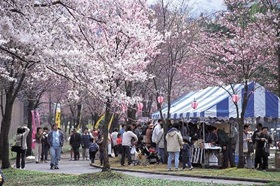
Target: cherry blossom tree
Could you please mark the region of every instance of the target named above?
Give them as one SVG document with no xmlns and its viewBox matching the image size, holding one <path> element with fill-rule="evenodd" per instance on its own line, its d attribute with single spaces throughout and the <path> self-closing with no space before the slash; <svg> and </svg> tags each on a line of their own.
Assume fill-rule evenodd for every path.
<svg viewBox="0 0 280 186">
<path fill-rule="evenodd" d="M 157 102 L 157 97 L 161 95 L 165 96 L 168 109 L 166 118 L 170 119 L 170 113 L 171 101 L 175 94 L 176 90 L 180 92 L 192 85 L 193 81 L 184 77 L 179 70 L 181 65 L 185 63 L 189 56 L 191 51 L 190 44 L 193 42 L 194 36 L 197 32 L 198 26 L 196 20 L 191 20 L 190 9 L 188 6 L 188 1 L 183 0 L 179 1 L 175 5 L 168 1 L 160 1 L 152 7 L 156 13 L 157 24 L 157 28 L 164 36 L 164 40 L 165 42 L 160 45 L 161 51 L 160 55 L 157 56 L 149 66 L 149 72 L 154 75 L 153 81 L 152 82 L 155 94 L 154 98 L 156 101 L 158 109 L 161 110 L 161 104 Z"/>
<path fill-rule="evenodd" d="M 104 139 L 104 143 L 101 148 L 105 150 L 105 159 L 103 171 L 109 171 L 110 167 L 107 155 L 108 125 L 110 118 L 112 106 L 119 106 L 122 104 L 134 104 L 141 100 L 140 98 L 128 97 L 122 85 L 126 82 L 143 81 L 150 77 L 144 70 L 149 63 L 151 58 L 158 53 L 157 46 L 161 42 L 161 35 L 153 28 L 155 24 L 148 19 L 153 14 L 152 10 L 146 7 L 144 1 L 119 0 L 115 1 L 107 0 L 102 0 L 89 3 L 88 1 L 69 1 L 62 12 L 63 17 L 60 21 L 65 24 L 56 25 L 60 28 L 56 31 L 59 37 L 48 49 L 49 55 L 53 60 L 51 64 L 46 65 L 50 70 L 65 77 L 73 82 L 77 86 L 86 90 L 94 97 L 102 101 L 105 105 L 105 126 L 103 129 Z"/>
<path fill-rule="evenodd" d="M 13 105 L 16 98 L 21 89 L 25 79 L 30 73 L 31 69 L 39 65 L 44 44 L 41 40 L 44 38 L 44 33 L 36 31 L 39 22 L 43 20 L 37 18 L 36 14 L 30 13 L 33 5 L 25 1 L 0 1 L 0 55 L 1 53 L 0 61 L 1 61 L 0 65 L 2 73 L 1 77 L 7 80 L 3 87 L 3 94 L 5 97 L 5 102 L 2 106 L 2 115 L 0 141 L 0 149 L 2 156 L 2 168 L 6 168 L 10 167 L 9 156 L 9 145 L 8 138 L 11 122 L 11 117 Z"/>
<path fill-rule="evenodd" d="M 241 109 L 236 104 L 237 114 L 237 118 L 240 118 L 239 127 L 239 154 L 239 160 L 238 167 L 244 167 L 243 156 L 243 142 L 242 144 L 244 117 L 248 101 L 248 100 L 252 92 L 248 92 L 248 83 L 253 81 L 257 82 L 266 78 L 264 72 L 268 70 L 273 71 L 276 67 L 272 47 L 274 43 L 267 34 L 265 34 L 258 29 L 253 21 L 255 15 L 251 13 L 252 4 L 256 1 L 244 0 L 235 1 L 231 0 L 224 1 L 229 9 L 230 10 L 217 16 L 217 19 L 213 20 L 204 20 L 205 25 L 202 29 L 200 35 L 200 40 L 193 43 L 194 53 L 191 60 L 186 63 L 183 69 L 186 73 L 189 76 L 207 83 L 211 85 L 235 84 L 242 83 L 244 84 L 244 89 Z M 267 32 L 272 33 L 273 31 L 268 28 Z M 197 73 L 190 73 L 190 70 Z M 231 92 L 235 93 L 235 89 Z M 241 112 L 241 114 L 238 110 L 239 108 Z"/>
<path fill-rule="evenodd" d="M 270 40 L 270 41 L 275 44 L 269 46 L 270 48 L 271 46 L 274 51 L 275 62 L 276 60 L 277 62 L 277 67 L 272 71 L 267 71 L 267 75 L 268 79 L 266 82 L 266 84 L 270 89 L 275 90 L 279 97 L 280 93 L 280 39 L 280 28 L 279 24 L 280 14 L 280 2 L 278 1 L 272 1 L 262 0 L 258 2 L 256 2 L 252 5 L 251 14 L 254 14 L 254 18 L 253 21 L 256 25 L 259 31 L 267 35 Z M 274 81 L 276 80 L 277 82 Z"/>
</svg>

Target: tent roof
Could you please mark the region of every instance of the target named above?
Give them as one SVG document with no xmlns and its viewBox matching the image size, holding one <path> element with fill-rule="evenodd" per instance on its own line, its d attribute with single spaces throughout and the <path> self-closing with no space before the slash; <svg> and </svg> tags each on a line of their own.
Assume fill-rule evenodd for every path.
<svg viewBox="0 0 280 186">
<path fill-rule="evenodd" d="M 229 118 L 231 117 L 236 118 L 237 116 L 236 107 L 232 101 L 231 96 L 233 93 L 232 86 L 240 98 L 237 104 L 239 109 L 239 115 L 241 112 L 241 107 L 243 99 L 244 87 L 243 83 L 230 86 L 222 87 L 210 87 L 200 90 L 189 93 L 172 102 L 170 111 L 171 119 L 185 118 L 194 117 L 202 117 L 200 118 L 208 117 Z M 250 94 L 245 114 L 245 118 L 252 117 L 269 117 L 278 118 L 280 115 L 280 104 L 279 97 L 267 90 L 263 87 L 257 83 L 251 82 L 253 83 L 249 83 L 249 88 L 248 93 Z M 160 118 L 160 112 L 156 112 L 152 114 L 152 118 L 156 119 Z M 198 105 L 196 109 L 191 108 L 191 103 L 195 100 L 197 101 Z M 162 109 L 165 118 L 167 114 L 167 106 Z"/>
</svg>

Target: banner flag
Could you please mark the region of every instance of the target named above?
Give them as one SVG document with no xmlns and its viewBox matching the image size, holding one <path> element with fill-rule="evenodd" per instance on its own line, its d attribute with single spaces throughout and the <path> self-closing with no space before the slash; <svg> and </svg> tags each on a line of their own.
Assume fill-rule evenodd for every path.
<svg viewBox="0 0 280 186">
<path fill-rule="evenodd" d="M 109 131 L 111 127 L 111 126 L 114 116 L 114 115 L 113 113 L 109 123 L 108 128 Z"/>
<path fill-rule="evenodd" d="M 98 129 L 99 125 L 100 122 L 104 119 L 105 115 L 105 112 L 104 115 L 103 113 L 97 121 L 95 125 L 95 129 Z"/>
<path fill-rule="evenodd" d="M 61 108 L 59 103 L 57 103 L 56 106 L 55 121 L 55 122 L 58 126 L 58 128 L 61 128 Z"/>
</svg>

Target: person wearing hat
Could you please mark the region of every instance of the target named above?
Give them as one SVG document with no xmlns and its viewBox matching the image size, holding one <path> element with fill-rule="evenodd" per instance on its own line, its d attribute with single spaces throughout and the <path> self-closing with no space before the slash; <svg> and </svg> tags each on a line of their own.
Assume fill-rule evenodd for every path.
<svg viewBox="0 0 280 186">
<path fill-rule="evenodd" d="M 59 161 L 61 156 L 62 147 L 64 142 L 64 138 L 63 134 L 59 129 L 58 131 L 58 126 L 57 124 L 53 124 L 52 127 L 52 129 L 48 135 L 48 141 L 50 145 L 50 152 L 51 158 L 50 169 L 59 169 L 58 164 Z"/>
</svg>

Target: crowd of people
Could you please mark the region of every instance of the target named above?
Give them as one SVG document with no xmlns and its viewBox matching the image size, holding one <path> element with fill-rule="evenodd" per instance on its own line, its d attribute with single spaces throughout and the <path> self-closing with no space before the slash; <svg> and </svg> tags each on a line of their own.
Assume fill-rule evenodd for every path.
<svg viewBox="0 0 280 186">
<path fill-rule="evenodd" d="M 101 130 L 94 130 L 90 131 L 85 127 L 81 133 L 75 129 L 71 130 L 70 136 L 68 140 L 71 148 L 70 160 L 83 160 L 90 161 L 95 164 L 95 159 L 99 159 L 101 166 L 104 163 L 105 147 L 109 157 L 120 157 L 120 163 L 122 166 L 131 165 L 135 165 L 136 160 L 140 164 L 137 158 L 144 155 L 151 159 L 148 163 L 159 163 L 157 164 L 167 163 L 168 170 L 172 170 L 172 162 L 174 162 L 174 167 L 177 171 L 181 162 L 182 169 L 193 170 L 193 165 L 191 160 L 193 155 L 192 152 L 193 144 L 202 137 L 201 133 L 196 127 L 192 129 L 187 123 L 182 122 L 174 123 L 170 122 L 166 133 L 164 132 L 163 121 L 160 119 L 153 123 L 150 121 L 144 124 L 121 125 L 121 128 L 115 128 L 108 136 L 107 147 L 104 146 L 104 137 Z M 251 136 L 250 132 L 250 125 L 244 125 L 243 138 L 243 145 L 244 161 L 247 168 L 254 168 L 264 170 L 268 169 L 268 164 L 269 148 L 272 143 L 272 139 L 268 133 L 268 128 L 259 123 L 256 130 Z M 38 126 L 35 138 L 35 157 L 36 163 L 47 162 L 50 153 L 50 169 L 59 169 L 59 162 L 65 137 L 56 124 L 52 124 L 52 131 L 46 127 L 42 128 Z M 229 163 L 231 167 L 235 167 L 234 155 L 236 147 L 234 146 L 230 136 L 223 130 L 219 129 L 214 126 L 208 126 L 203 143 L 208 143 L 215 146 L 220 146 L 222 150 L 222 168 L 227 168 Z M 25 165 L 25 157 L 27 146 L 25 141 L 30 130 L 26 127 L 18 127 L 16 138 L 16 143 L 22 146 L 22 151 L 17 153 L 16 162 L 16 168 L 24 169 Z M 253 164 L 252 155 L 255 151 L 255 160 Z M 165 151 L 167 151 L 167 157 L 165 157 Z M 124 162 L 127 158 L 127 164 Z M 80 150 L 82 155 L 80 158 Z"/>
</svg>

